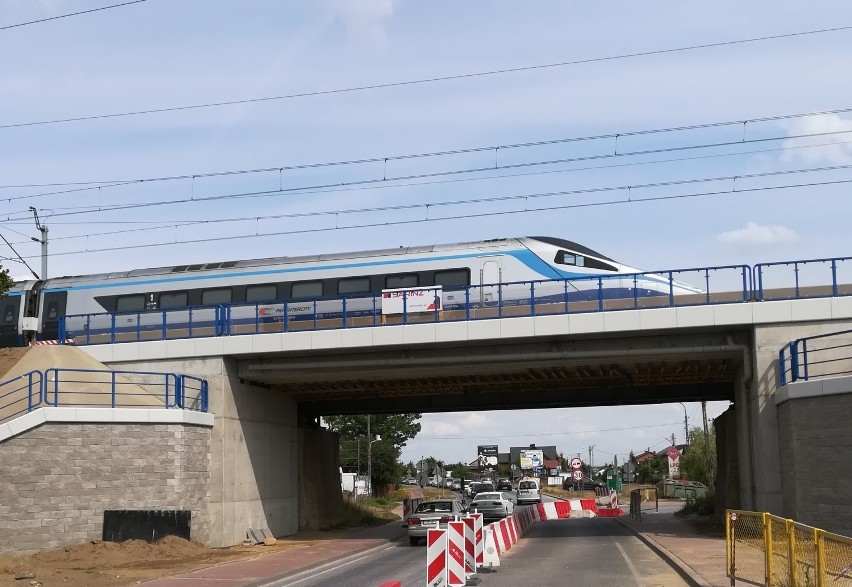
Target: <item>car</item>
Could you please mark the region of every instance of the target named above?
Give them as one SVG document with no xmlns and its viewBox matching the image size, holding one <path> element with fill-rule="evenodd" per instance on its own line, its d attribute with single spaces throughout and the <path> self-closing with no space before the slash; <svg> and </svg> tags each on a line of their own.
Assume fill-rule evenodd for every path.
<svg viewBox="0 0 852 587">
<path fill-rule="evenodd" d="M 411 477 L 407 477 L 407 478 L 402 479 L 401 484 L 406 485 L 417 485 L 419 484 L 416 478 Z"/>
<path fill-rule="evenodd" d="M 492 492 L 496 491 L 494 486 L 492 482 L 488 481 L 484 481 L 476 484 L 476 487 L 472 491 L 471 497 L 474 498 L 480 493 L 485 492 Z"/>
<path fill-rule="evenodd" d="M 462 487 L 462 480 L 459 478 L 456 478 L 452 479 L 451 489 L 455 491 L 461 491 Z"/>
<path fill-rule="evenodd" d="M 498 491 L 510 491 L 513 489 L 511 480 L 507 478 L 498 478 L 496 487 Z"/>
<path fill-rule="evenodd" d="M 563 482 L 563 489 L 569 491 L 579 490 L 594 491 L 597 489 L 606 487 L 605 483 L 585 477 L 578 481 L 570 477 L 566 477 Z"/>
<path fill-rule="evenodd" d="M 541 494 L 538 480 L 526 477 L 519 481 L 516 496 L 516 502 L 519 504 L 528 502 L 541 503 Z"/>
<path fill-rule="evenodd" d="M 491 491 L 486 492 L 480 492 L 468 506 L 469 511 L 474 512 L 483 513 L 483 520 L 493 520 L 505 518 L 513 513 L 514 509 L 514 503 L 510 500 L 506 499 L 501 492 Z"/>
<path fill-rule="evenodd" d="M 461 516 L 467 512 L 460 500 L 428 500 L 420 503 L 406 521 L 409 539 L 412 546 L 416 546 L 421 540 L 426 538 L 429 529 L 447 528 L 447 523 L 454 520 L 456 516 Z"/>
</svg>

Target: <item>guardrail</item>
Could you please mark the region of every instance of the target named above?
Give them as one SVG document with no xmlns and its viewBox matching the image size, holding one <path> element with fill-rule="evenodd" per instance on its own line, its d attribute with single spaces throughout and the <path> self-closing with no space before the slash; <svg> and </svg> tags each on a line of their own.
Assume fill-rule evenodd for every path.
<svg viewBox="0 0 852 587">
<path fill-rule="evenodd" d="M 771 586 L 803 586 L 826 587 L 852 584 L 852 538 L 832 533 L 766 513 L 735 510 L 726 510 L 726 570 L 733 586 L 738 579 L 751 584 Z"/>
<path fill-rule="evenodd" d="M 643 509 L 642 504 L 646 502 L 650 502 L 650 497 L 653 493 L 654 507 L 656 512 L 659 512 L 659 493 L 656 486 L 645 488 L 639 488 L 631 490 L 630 495 L 629 516 L 641 522 Z M 647 494 L 643 497 L 642 492 Z M 650 505 L 648 507 L 644 509 L 650 509 Z"/>
<path fill-rule="evenodd" d="M 852 373 L 852 330 L 845 330 L 802 338 L 791 341 L 779 350 L 779 377 L 781 385 L 811 378 L 842 375 Z"/>
<path fill-rule="evenodd" d="M 31 411 L 41 405 L 43 400 L 43 376 L 41 372 L 36 370 L 0 383 L 0 421 L 10 419 Z"/>
<path fill-rule="evenodd" d="M 417 292 L 402 292 L 401 312 L 383 314 L 382 293 L 277 300 L 126 312 L 78 314 L 60 317 L 58 340 L 74 339 L 76 344 L 105 344 L 202 337 L 380 326 L 611 311 L 852 295 L 852 257 L 768 263 L 756 265 L 730 265 L 554 280 L 536 280 L 441 288 L 419 287 Z M 415 296 L 419 303 L 425 295 L 435 298 L 435 304 L 427 311 L 413 312 Z M 849 271 L 849 285 L 842 283 Z"/>
<path fill-rule="evenodd" d="M 0 384 L 0 421 L 8 420 L 45 406 L 58 407 L 158 408 L 179 409 L 208 412 L 208 381 L 196 377 L 172 373 L 56 368 L 50 368 L 43 372 L 33 371 Z"/>
</svg>

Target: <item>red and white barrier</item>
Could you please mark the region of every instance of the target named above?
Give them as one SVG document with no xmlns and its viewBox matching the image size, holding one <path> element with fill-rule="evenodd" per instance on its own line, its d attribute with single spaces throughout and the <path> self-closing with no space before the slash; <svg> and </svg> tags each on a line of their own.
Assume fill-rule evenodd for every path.
<svg viewBox="0 0 852 587">
<path fill-rule="evenodd" d="M 63 342 L 59 340 L 48 340 L 30 341 L 29 346 L 54 345 L 64 344 L 71 345 L 75 344 L 75 338 L 68 338 Z"/>
<path fill-rule="evenodd" d="M 464 550 L 465 572 L 467 576 L 475 574 L 476 570 L 475 549 L 475 537 L 474 522 L 473 518 L 464 517 L 461 521 L 465 524 L 464 533 Z"/>
<path fill-rule="evenodd" d="M 507 522 L 509 525 L 513 545 L 517 542 L 520 537 L 520 533 L 519 533 L 516 520 L 514 514 L 507 517 Z"/>
<path fill-rule="evenodd" d="M 500 562 L 499 557 L 500 553 L 497 542 L 498 529 L 496 524 L 490 524 L 483 528 L 483 557 L 482 566 L 489 567 L 500 567 Z"/>
<path fill-rule="evenodd" d="M 466 584 L 465 565 L 465 533 L 466 523 L 459 521 L 452 521 L 447 523 L 447 583 L 448 587 L 462 587 Z"/>
<path fill-rule="evenodd" d="M 447 583 L 447 531 L 442 529 L 429 529 L 427 532 L 427 581 L 426 583 L 428 587 L 446 587 Z"/>
<path fill-rule="evenodd" d="M 483 514 L 479 513 L 474 513 L 472 514 L 468 514 L 468 518 L 473 519 L 474 543 L 474 557 L 477 568 L 483 564 L 484 539 L 483 532 Z"/>
</svg>

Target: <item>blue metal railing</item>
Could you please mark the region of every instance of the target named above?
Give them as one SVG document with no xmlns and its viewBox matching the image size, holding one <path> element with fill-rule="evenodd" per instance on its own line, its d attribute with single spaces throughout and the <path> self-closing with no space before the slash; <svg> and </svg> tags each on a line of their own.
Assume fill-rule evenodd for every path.
<svg viewBox="0 0 852 587">
<path fill-rule="evenodd" d="M 0 383 L 0 421 L 10 419 L 31 411 L 41 406 L 43 399 L 42 388 L 43 377 L 41 371 L 32 371 L 12 379 Z"/>
<path fill-rule="evenodd" d="M 40 407 L 49 406 L 131 408 L 171 408 L 207 412 L 209 404 L 208 395 L 208 382 L 197 377 L 172 373 L 59 368 L 50 368 L 43 372 L 33 371 L 0 384 L 0 421 L 11 419 Z"/>
<path fill-rule="evenodd" d="M 781 385 L 815 377 L 824 377 L 848 374 L 852 373 L 852 330 L 845 330 L 836 332 L 801 338 L 791 341 L 779 350 L 779 379 Z"/>
<path fill-rule="evenodd" d="M 852 295 L 852 257 L 827 258 L 761 263 L 753 267 L 754 298 L 761 301 L 845 296 Z M 844 275 L 849 280 L 844 283 Z M 775 287 L 769 287 L 771 282 Z"/>
<path fill-rule="evenodd" d="M 60 318 L 59 341 L 74 338 L 76 344 L 85 345 L 201 337 L 381 326 L 387 324 L 407 324 L 611 311 L 633 309 L 747 302 L 753 298 L 753 268 L 747 265 L 727 265 L 629 274 L 592 276 L 555 280 L 535 280 L 452 287 L 418 288 L 418 301 L 426 294 L 441 299 L 431 310 L 412 312 L 415 293 L 402 292 L 402 311 L 393 314 L 383 313 L 382 294 L 375 293 L 308 298 L 299 298 L 210 306 L 201 306 L 143 311 L 71 315 Z"/>
</svg>

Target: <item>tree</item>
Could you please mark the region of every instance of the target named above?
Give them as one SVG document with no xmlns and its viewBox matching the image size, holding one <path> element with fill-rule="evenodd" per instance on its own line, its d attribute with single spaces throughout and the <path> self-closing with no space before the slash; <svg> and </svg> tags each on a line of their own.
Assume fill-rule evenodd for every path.
<svg viewBox="0 0 852 587">
<path fill-rule="evenodd" d="M 323 417 L 323 419 L 329 429 L 338 433 L 340 438 L 341 463 L 345 462 L 344 455 L 351 461 L 352 444 L 359 443 L 361 457 L 366 464 L 367 447 L 370 440 L 374 440 L 372 446 L 371 483 L 373 487 L 381 487 L 385 485 L 397 483 L 405 473 L 405 466 L 398 462 L 402 446 L 422 429 L 419 421 L 421 414 L 408 413 L 410 414 L 383 414 L 370 416 L 370 434 L 373 438 L 367 439 L 367 415 L 344 415 Z M 381 437 L 381 441 L 374 441 L 377 436 Z"/>
<path fill-rule="evenodd" d="M 681 469 L 686 472 L 690 480 L 700 482 L 712 487 L 716 472 L 715 428 L 710 428 L 709 439 L 705 438 L 703 430 L 698 427 L 694 427 L 690 434 L 691 441 L 687 451 L 680 458 Z M 710 471 L 707 470 L 707 459 L 705 451 L 706 445 L 709 449 L 710 465 Z"/>
<path fill-rule="evenodd" d="M 9 275 L 8 269 L 0 268 L 0 295 L 4 294 L 11 288 L 14 283 L 13 279 Z"/>
</svg>

